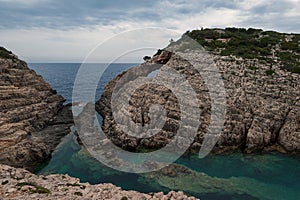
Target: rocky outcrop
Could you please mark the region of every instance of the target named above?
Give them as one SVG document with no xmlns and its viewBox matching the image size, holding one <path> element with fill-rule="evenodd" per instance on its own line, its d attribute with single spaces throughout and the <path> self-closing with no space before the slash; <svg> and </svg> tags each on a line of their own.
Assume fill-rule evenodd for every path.
<svg viewBox="0 0 300 200">
<path fill-rule="evenodd" d="M 25 170 L 15 168 L 0 164 L 0 197 L 4 200 L 8 199 L 23 200 L 36 200 L 40 199 L 51 200 L 55 199 L 66 200 L 82 199 L 97 200 L 105 200 L 109 199 L 118 200 L 124 200 L 128 199 L 137 200 L 146 199 L 153 200 L 173 199 L 190 200 L 196 200 L 196 198 L 187 196 L 182 192 L 176 192 L 172 191 L 167 194 L 163 194 L 162 192 L 147 194 L 140 193 L 135 191 L 126 191 L 111 184 L 105 184 L 91 185 L 88 183 L 80 183 L 79 179 L 71 177 L 67 175 L 59 175 L 37 176 Z"/>
<path fill-rule="evenodd" d="M 226 122 L 214 150 L 218 152 L 235 149 L 240 149 L 247 152 L 278 150 L 284 152 L 300 152 L 300 144 L 300 75 L 287 72 L 275 63 L 262 63 L 255 59 L 245 59 L 229 56 L 211 55 L 223 79 L 226 91 Z M 171 54 L 166 51 L 161 51 L 150 60 L 119 75 L 107 85 L 101 98 L 97 103 L 96 108 L 103 118 L 103 129 L 107 136 L 117 145 L 125 149 L 135 151 L 153 150 L 164 146 L 169 143 L 176 133 L 180 124 L 180 107 L 177 99 L 167 87 L 147 84 L 139 88 L 131 95 L 129 105 L 126 109 L 118 113 L 124 118 L 122 126 L 126 126 L 128 119 L 132 120 L 136 123 L 149 123 L 149 109 L 152 104 L 160 104 L 167 110 L 167 119 L 165 125 L 159 133 L 149 138 L 138 138 L 127 135 L 115 121 L 111 109 L 112 93 L 116 85 L 121 78 L 127 76 L 133 77 L 146 76 L 153 70 L 161 70 L 155 75 L 160 77 L 160 72 L 170 68 L 185 76 L 197 94 L 199 102 L 198 106 L 202 111 L 200 118 L 201 122 L 198 132 L 190 149 L 198 151 L 202 143 L 210 122 L 211 108 L 211 101 L 208 89 L 202 77 L 187 60 L 176 54 Z M 201 54 L 188 49 L 185 53 L 196 62 L 201 62 Z M 162 64 L 157 67 L 157 63 Z"/>
<path fill-rule="evenodd" d="M 69 128 L 72 124 L 72 114 L 68 106 L 63 109 L 64 98 L 56 93 L 42 77 L 33 70 L 29 69 L 26 63 L 20 60 L 15 56 L 1 48 L 1 55 L 6 55 L 0 57 L 0 109 L 0 163 L 31 169 L 37 164 L 50 157 L 51 153 L 59 142 L 61 137 L 69 133 Z"/>
</svg>

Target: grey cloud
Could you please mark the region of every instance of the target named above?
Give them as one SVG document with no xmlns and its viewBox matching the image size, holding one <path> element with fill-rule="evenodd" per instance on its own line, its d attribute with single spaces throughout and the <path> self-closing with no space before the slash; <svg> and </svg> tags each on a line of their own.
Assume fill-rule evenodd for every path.
<svg viewBox="0 0 300 200">
<path fill-rule="evenodd" d="M 204 13 L 208 9 L 217 9 L 224 8 L 234 10 L 240 10 L 247 19 L 243 21 L 240 25 L 249 26 L 263 26 L 267 25 L 273 27 L 280 27 L 284 26 L 284 30 L 294 30 L 299 31 L 299 24 L 296 17 L 285 17 L 281 14 L 288 13 L 293 7 L 292 3 L 287 0 L 271 1 L 266 5 L 260 5 L 247 9 L 239 6 L 241 1 L 233 0 L 224 1 L 222 0 L 192 0 L 188 1 L 184 0 L 155 0 L 151 1 L 147 0 L 132 0 L 128 1 L 118 0 L 113 1 L 101 0 L 90 0 L 86 1 L 76 0 L 56 0 L 28 1 L 33 3 L 20 4 L 21 0 L 15 1 L 6 1 L 0 0 L 1 4 L 0 17 L 2 19 L 0 23 L 0 29 L 16 29 L 20 28 L 25 29 L 35 27 L 39 27 L 55 29 L 67 29 L 79 27 L 89 27 L 95 25 L 112 25 L 117 24 L 121 21 L 132 21 L 139 22 L 148 21 L 161 26 L 166 19 L 173 19 L 180 20 L 200 13 Z M 171 28 L 174 25 L 170 24 Z"/>
<path fill-rule="evenodd" d="M 0 28 L 15 28 L 38 27 L 56 28 L 58 29 L 70 27 L 83 26 L 95 25 L 103 23 L 113 23 L 114 21 L 126 19 L 130 14 L 130 12 L 143 6 L 150 6 L 150 1 L 140 0 L 127 1 L 125 2 L 120 0 L 112 1 L 106 1 L 92 0 L 88 1 L 72 0 L 55 0 L 51 1 L 43 1 L 40 3 L 33 4 L 32 6 L 24 6 L 13 3 L 5 2 L 7 3 L 2 3 L 0 14 L 1 19 L 5 19 L 0 24 Z M 148 18 L 150 16 L 140 15 L 141 18 Z"/>
</svg>

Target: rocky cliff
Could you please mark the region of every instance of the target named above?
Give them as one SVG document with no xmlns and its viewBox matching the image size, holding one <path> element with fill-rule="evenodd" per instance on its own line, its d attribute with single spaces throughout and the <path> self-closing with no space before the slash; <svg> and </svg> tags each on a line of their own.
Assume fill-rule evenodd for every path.
<svg viewBox="0 0 300 200">
<path fill-rule="evenodd" d="M 275 150 L 283 152 L 300 152 L 300 75 L 296 73 L 299 67 L 293 65 L 293 70 L 288 70 L 278 58 L 271 53 L 273 47 L 267 44 L 266 51 L 270 50 L 264 58 L 260 52 L 251 51 L 251 57 L 247 54 L 239 57 L 231 48 L 228 55 L 222 54 L 220 49 L 214 48 L 211 56 L 221 75 L 225 86 L 226 94 L 226 118 L 224 126 L 214 150 L 219 151 L 238 149 L 248 153 Z M 123 119 L 122 130 L 115 120 L 111 107 L 112 94 L 118 81 L 126 76 L 136 77 L 149 75 L 152 70 L 160 70 L 155 76 L 161 76 L 161 72 L 166 71 L 170 68 L 185 76 L 196 93 L 199 101 L 198 107 L 202 110 L 200 118 L 201 124 L 190 150 L 199 150 L 210 123 L 211 113 L 211 99 L 203 77 L 194 69 L 193 65 L 181 56 L 164 50 L 159 52 L 150 60 L 119 75 L 107 85 L 101 98 L 97 103 L 96 109 L 103 117 L 103 129 L 107 136 L 117 145 L 125 149 L 133 151 L 140 151 L 151 150 L 163 147 L 171 141 L 180 126 L 180 106 L 177 99 L 167 87 L 151 84 L 146 84 L 131 94 L 129 105 L 126 109 L 118 113 Z M 157 134 L 148 138 L 140 138 L 129 136 L 123 131 L 129 119 L 137 123 L 142 123 L 146 124 L 150 122 L 149 109 L 152 104 L 159 104 L 167 110 L 167 120 L 161 131 Z M 184 53 L 196 63 L 204 62 L 201 53 L 185 48 Z M 280 49 L 280 41 L 285 40 L 283 36 L 274 47 L 283 54 L 284 50 Z M 296 51 L 285 50 L 295 56 L 299 56 Z M 218 30 L 213 30 L 220 35 L 227 32 Z M 227 40 L 217 42 L 227 43 L 230 39 L 227 34 Z M 226 50 L 226 46 L 215 42 L 220 46 Z M 194 103 L 186 98 L 192 107 Z M 216 37 L 212 42 L 217 41 Z"/>
<path fill-rule="evenodd" d="M 64 98 L 56 93 L 42 77 L 33 70 L 29 69 L 26 63 L 18 59 L 15 55 L 1 47 L 0 52 L 0 111 L 0 163 L 20 167 L 26 167 L 30 169 L 40 162 L 42 162 L 50 156 L 55 147 L 59 142 L 61 137 L 67 134 L 72 123 L 72 114 L 67 107 L 63 108 Z"/>
</svg>

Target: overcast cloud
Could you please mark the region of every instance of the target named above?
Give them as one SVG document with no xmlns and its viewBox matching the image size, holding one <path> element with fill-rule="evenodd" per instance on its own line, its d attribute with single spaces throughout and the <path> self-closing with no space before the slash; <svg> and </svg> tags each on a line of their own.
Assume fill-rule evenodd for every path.
<svg viewBox="0 0 300 200">
<path fill-rule="evenodd" d="M 1 45 L 12 50 L 22 58 L 28 61 L 71 62 L 81 62 L 91 49 L 104 40 L 116 34 L 136 28 L 151 27 L 158 27 L 170 29 L 181 34 L 188 30 L 196 29 L 202 27 L 252 27 L 283 32 L 300 33 L 300 0 L 294 0 L 225 0 L 176 0 L 172 1 L 164 0 L 133 0 L 127 1 L 117 0 L 113 1 L 101 0 L 89 0 L 85 1 L 79 0 L 0 0 L 0 31 Z M 167 34 L 157 38 L 156 44 L 158 48 L 164 46 L 169 40 Z M 100 61 L 110 61 L 109 54 L 113 55 L 113 49 Z M 130 62 L 139 61 L 136 56 L 124 61 Z M 142 37 L 140 34 L 133 37 Z M 142 36 L 147 38 L 147 34 Z M 141 43 L 141 39 L 136 41 Z"/>
</svg>

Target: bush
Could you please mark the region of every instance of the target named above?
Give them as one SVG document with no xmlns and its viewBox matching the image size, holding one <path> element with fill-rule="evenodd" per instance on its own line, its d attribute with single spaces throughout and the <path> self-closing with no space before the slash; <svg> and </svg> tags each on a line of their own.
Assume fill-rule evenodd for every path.
<svg viewBox="0 0 300 200">
<path fill-rule="evenodd" d="M 211 51 L 220 52 L 220 56 L 228 56 L 232 55 L 246 59 L 257 59 L 262 62 L 269 64 L 276 64 L 272 53 L 272 49 L 276 49 L 277 45 L 281 44 L 281 49 L 289 52 L 277 52 L 277 59 L 282 63 L 282 68 L 295 73 L 299 73 L 300 63 L 299 64 L 300 56 L 300 49 L 299 44 L 300 38 L 300 34 L 293 34 L 292 41 L 286 43 L 285 38 L 286 34 L 280 33 L 273 31 L 264 31 L 260 29 L 248 28 L 250 29 L 238 28 L 231 27 L 221 31 L 218 29 L 205 29 L 189 31 L 186 32 L 185 35 L 191 37 L 199 43 L 208 50 Z M 217 39 L 224 39 L 229 37 L 230 41 L 227 43 L 223 43 Z M 187 48 L 191 49 L 191 47 L 183 46 L 182 48 L 183 50 Z M 200 48 L 196 46 L 192 48 Z M 212 41 L 207 41 L 208 38 Z"/>
<path fill-rule="evenodd" d="M 9 183 L 9 182 L 10 181 L 6 180 L 2 182 L 2 185 L 5 185 Z"/>
<path fill-rule="evenodd" d="M 247 67 L 251 70 L 255 70 L 254 71 L 258 69 L 258 67 L 252 66 Z"/>
<path fill-rule="evenodd" d="M 80 192 L 75 192 L 74 195 L 81 196 L 82 196 L 84 195 Z"/>
<path fill-rule="evenodd" d="M 144 56 L 143 59 L 145 61 L 150 60 L 152 58 L 149 56 Z"/>
<path fill-rule="evenodd" d="M 287 50 L 296 51 L 297 50 L 299 46 L 298 45 L 298 41 L 297 43 L 295 42 L 285 42 L 281 43 L 281 46 L 282 50 Z"/>
<path fill-rule="evenodd" d="M 21 183 L 17 183 L 16 186 L 19 187 L 27 186 L 31 186 L 35 187 L 37 185 L 35 183 L 29 182 L 19 182 Z"/>
<path fill-rule="evenodd" d="M 29 191 L 32 193 L 46 194 L 50 194 L 52 192 L 50 190 L 41 186 L 35 186 L 35 189 Z"/>
<path fill-rule="evenodd" d="M 248 34 L 254 34 L 262 32 L 264 30 L 261 29 L 249 28 L 247 31 Z"/>
<path fill-rule="evenodd" d="M 13 52 L 9 51 L 2 47 L 0 47 L 0 58 L 8 59 L 12 59 L 13 58 L 12 53 Z"/>
<path fill-rule="evenodd" d="M 290 68 L 289 71 L 293 73 L 299 73 L 300 75 L 300 67 L 292 67 L 294 68 Z"/>
<path fill-rule="evenodd" d="M 299 55 L 296 55 L 292 53 L 288 52 L 280 52 L 277 54 L 281 61 L 283 69 L 285 69 L 291 72 L 296 73 L 300 73 L 300 62 L 298 61 L 299 59 Z"/>
<path fill-rule="evenodd" d="M 268 70 L 264 72 L 266 73 L 266 75 L 270 76 L 274 74 L 276 72 L 273 70 Z"/>
<path fill-rule="evenodd" d="M 45 194 L 49 194 L 52 192 L 48 189 L 43 187 L 36 184 L 37 183 L 27 182 L 21 182 L 16 184 L 17 187 L 30 186 L 35 187 L 35 189 L 31 189 L 30 192 L 33 193 Z"/>
</svg>

